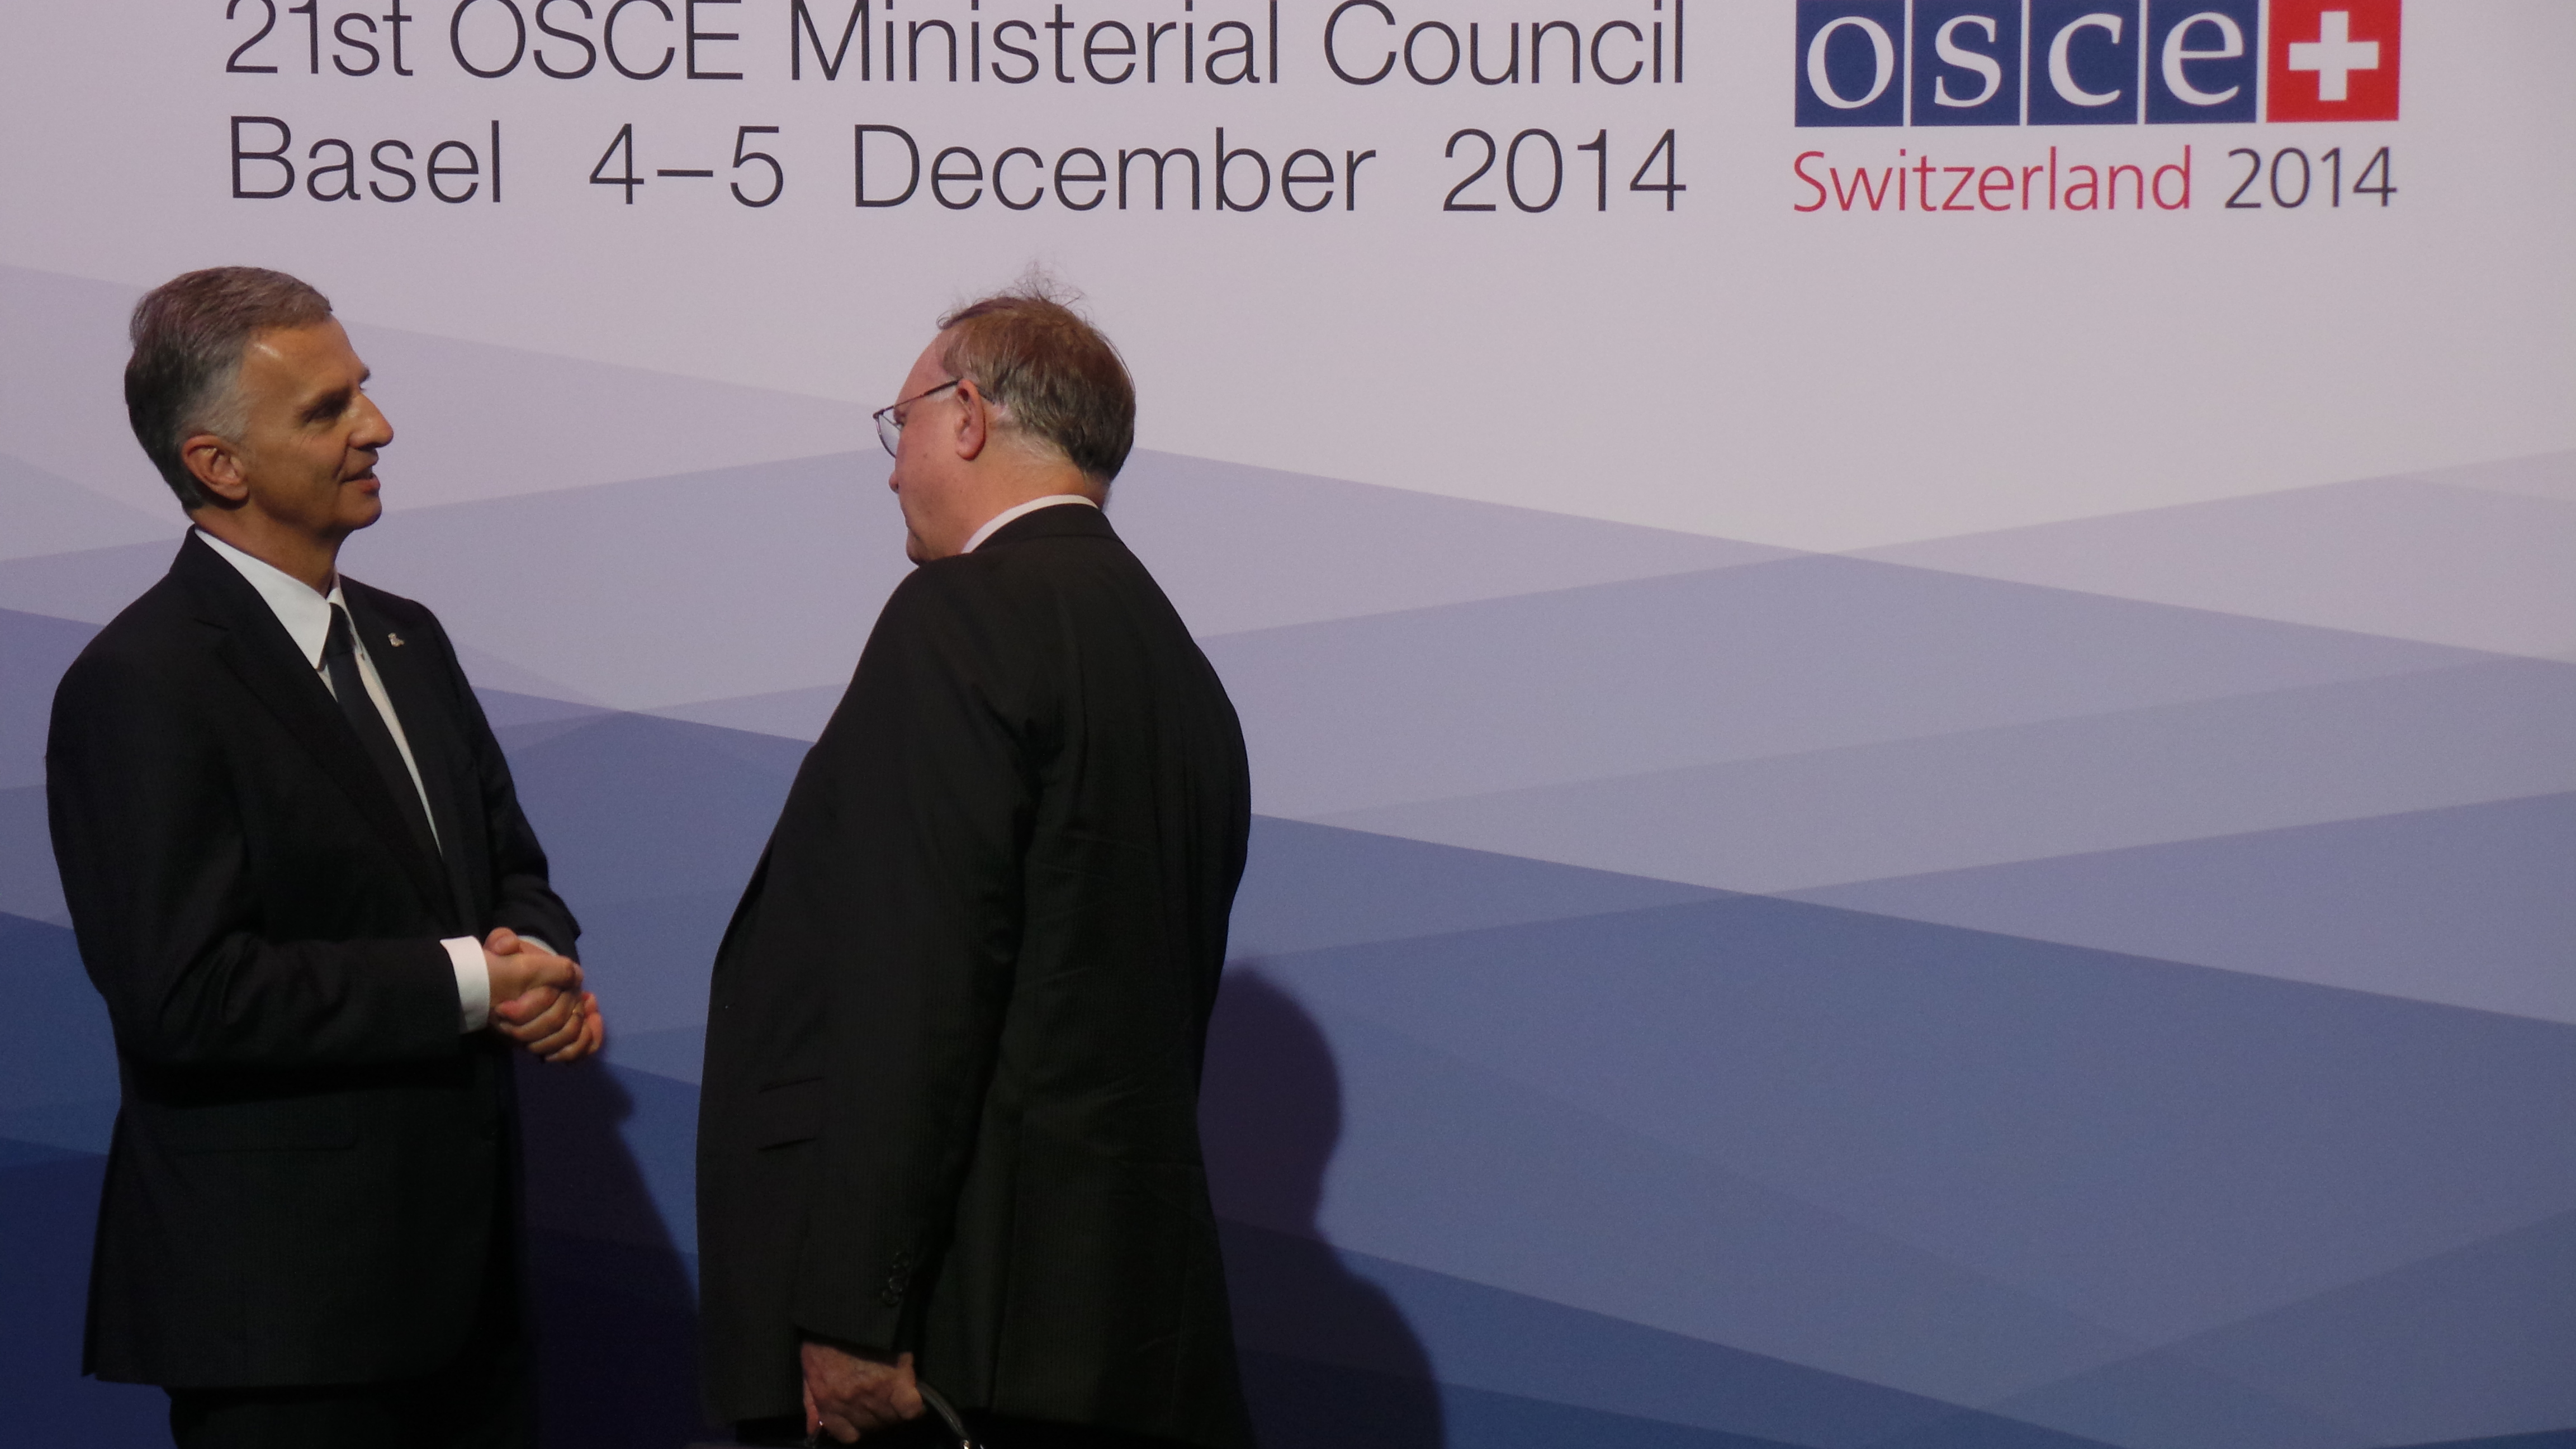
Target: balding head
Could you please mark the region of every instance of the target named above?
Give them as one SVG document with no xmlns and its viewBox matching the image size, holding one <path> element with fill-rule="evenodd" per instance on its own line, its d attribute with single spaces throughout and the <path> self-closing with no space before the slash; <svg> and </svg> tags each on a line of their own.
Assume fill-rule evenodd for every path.
<svg viewBox="0 0 2576 1449">
<path fill-rule="evenodd" d="M 1123 466 L 1134 439 L 1135 393 L 1127 368 L 1107 338 L 1040 283 L 974 301 L 940 320 L 939 358 L 949 375 L 973 381 L 993 408 L 999 429 L 1054 450 L 1104 491 Z"/>
</svg>

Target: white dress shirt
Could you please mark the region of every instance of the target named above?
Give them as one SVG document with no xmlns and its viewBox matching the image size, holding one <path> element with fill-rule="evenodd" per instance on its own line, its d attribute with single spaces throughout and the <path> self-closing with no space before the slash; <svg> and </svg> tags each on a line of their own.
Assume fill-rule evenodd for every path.
<svg viewBox="0 0 2576 1449">
<path fill-rule="evenodd" d="M 345 602 L 336 577 L 328 595 L 318 593 L 300 580 L 200 529 L 195 534 L 237 569 L 263 598 L 326 688 L 334 693 L 324 657 L 334 609 Z M 470 936 L 442 939 L 454 972 L 458 991 L 462 1033 L 481 1029 L 490 1020 L 490 980 L 480 941 Z M 435 843 L 436 825 L 405 731 L 369 655 L 364 637 L 353 630 L 357 671 L 371 702 L 384 719 L 422 803 Z M 539 949 L 552 950 L 529 937 Z"/>
<path fill-rule="evenodd" d="M 1087 496 L 1075 494 L 1057 494 L 1033 499 L 1005 510 L 986 522 L 970 536 L 961 552 L 970 554 L 994 533 L 1021 516 L 1047 507 L 1076 504 L 1098 508 L 1100 504 Z"/>
</svg>

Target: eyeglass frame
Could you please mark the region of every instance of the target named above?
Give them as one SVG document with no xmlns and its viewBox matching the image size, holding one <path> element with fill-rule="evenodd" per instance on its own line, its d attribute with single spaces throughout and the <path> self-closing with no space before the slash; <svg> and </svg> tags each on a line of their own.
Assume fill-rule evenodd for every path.
<svg viewBox="0 0 2576 1449">
<path fill-rule="evenodd" d="M 898 447 L 904 420 L 896 416 L 897 410 L 907 408 L 940 392 L 964 384 L 968 379 L 961 375 L 950 379 L 921 393 L 889 405 L 871 415 L 881 444 L 890 457 L 899 457 Z"/>
</svg>

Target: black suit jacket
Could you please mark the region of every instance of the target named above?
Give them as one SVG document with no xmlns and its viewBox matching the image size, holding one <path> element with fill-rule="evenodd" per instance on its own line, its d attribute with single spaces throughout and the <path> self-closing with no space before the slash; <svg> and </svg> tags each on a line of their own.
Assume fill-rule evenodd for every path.
<svg viewBox="0 0 2576 1449">
<path fill-rule="evenodd" d="M 506 925 L 570 952 L 578 927 L 555 894 L 500 751 L 437 620 L 419 605 L 344 579 L 344 597 L 400 719 L 426 789 L 446 862 L 427 856 L 328 690 L 258 592 L 193 533 L 165 577 L 101 631 L 67 672 L 56 693 L 46 759 L 52 838 L 85 967 L 109 1007 L 123 1080 L 92 1265 L 85 1367 L 102 1378 L 190 1387 L 374 1382 L 432 1372 L 454 1356 L 513 1241 L 516 1150 L 508 1047 L 489 1033 L 460 1035 L 457 985 L 440 939 Z"/>
<path fill-rule="evenodd" d="M 799 1412 L 799 1335 L 868 1348 L 918 1350 L 920 1373 L 963 1407 L 1225 1447 L 1250 1443 L 1195 1115 L 1201 1057 L 1249 828 L 1248 774 L 1240 728 L 1220 682 L 1153 581 L 1096 509 L 1058 505 L 1016 519 L 971 554 L 922 565 L 889 598 L 840 706 L 807 758 L 720 951 L 712 986 L 699 1141 L 702 1337 L 710 1408 L 730 1421 Z"/>
</svg>

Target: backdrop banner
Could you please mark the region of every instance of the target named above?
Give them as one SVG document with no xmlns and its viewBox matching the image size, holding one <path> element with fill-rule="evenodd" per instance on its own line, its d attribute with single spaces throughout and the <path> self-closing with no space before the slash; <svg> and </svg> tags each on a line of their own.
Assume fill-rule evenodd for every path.
<svg viewBox="0 0 2576 1449">
<path fill-rule="evenodd" d="M 288 269 L 333 297 L 393 423 L 383 518 L 342 562 L 443 615 L 509 751 L 615 1033 L 603 1063 L 525 1074 L 550 1444 L 666 1448 L 695 1439 L 693 1138 L 708 963 L 792 776 L 906 562 L 870 427 L 944 310 L 1040 269 L 1080 293 L 1137 374 L 1141 438 L 1110 513 L 1197 633 L 1245 717 L 1259 816 L 1209 1059 L 1205 1125 L 1251 1395 L 1270 1448 L 2311 1449 L 2576 1443 L 2576 197 L 2576 5 L 2530 0 L 0 0 L 0 1434 L 91 1446 L 163 1443 L 161 1395 L 77 1376 L 88 1241 L 117 1089 L 105 1012 L 82 973 L 46 837 L 42 753 L 53 684 L 91 634 L 165 570 L 185 521 L 126 430 L 124 317 L 146 287 L 214 263 Z"/>
</svg>

